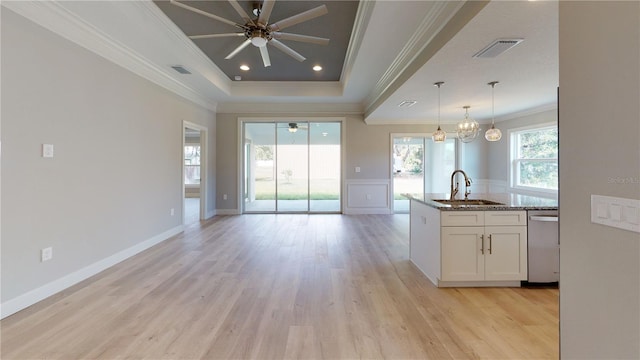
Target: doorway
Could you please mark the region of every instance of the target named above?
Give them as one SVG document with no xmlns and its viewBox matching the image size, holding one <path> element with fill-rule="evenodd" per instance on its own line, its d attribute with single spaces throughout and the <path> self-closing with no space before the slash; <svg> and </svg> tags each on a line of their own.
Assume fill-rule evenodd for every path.
<svg viewBox="0 0 640 360">
<path fill-rule="evenodd" d="M 341 122 L 289 120 L 273 122 L 249 122 L 243 123 L 244 144 L 243 148 L 243 213 L 339 213 L 341 209 Z"/>
<path fill-rule="evenodd" d="M 424 198 L 425 194 L 436 193 L 447 193 L 449 189 L 449 176 L 456 168 L 456 138 L 449 138 L 443 143 L 434 143 L 429 135 L 415 134 L 392 134 L 391 148 L 393 201 L 393 212 L 398 213 L 409 213 L 410 202 L 403 194 L 409 194 L 414 197 Z"/>
<path fill-rule="evenodd" d="M 206 191 L 205 181 L 206 167 L 205 157 L 206 151 L 206 136 L 207 132 L 206 128 L 195 124 L 184 122 L 183 131 L 183 144 L 182 148 L 183 170 L 182 192 L 183 200 L 183 224 L 187 225 L 206 219 L 205 207 Z"/>
</svg>

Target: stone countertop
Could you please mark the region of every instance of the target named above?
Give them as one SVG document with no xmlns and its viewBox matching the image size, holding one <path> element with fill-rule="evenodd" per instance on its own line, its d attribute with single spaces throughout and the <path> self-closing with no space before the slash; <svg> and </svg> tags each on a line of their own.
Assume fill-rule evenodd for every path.
<svg viewBox="0 0 640 360">
<path fill-rule="evenodd" d="M 469 196 L 469 200 L 478 199 L 483 199 L 501 203 L 500 205 L 458 205 L 442 204 L 432 200 L 449 199 L 449 194 L 445 193 L 433 193 L 429 194 L 425 194 L 424 198 L 417 197 L 410 194 L 401 194 L 410 199 L 431 207 L 444 211 L 451 210 L 458 211 L 462 210 L 477 211 L 512 210 L 558 210 L 558 203 L 557 199 L 553 199 L 533 196 L 513 193 L 497 193 L 473 194 Z"/>
</svg>

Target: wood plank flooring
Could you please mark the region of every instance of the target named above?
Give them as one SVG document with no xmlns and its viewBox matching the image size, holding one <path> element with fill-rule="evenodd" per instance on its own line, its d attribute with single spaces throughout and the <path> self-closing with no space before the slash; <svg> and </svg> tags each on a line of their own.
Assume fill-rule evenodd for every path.
<svg viewBox="0 0 640 360">
<path fill-rule="evenodd" d="M 3 359 L 303 359 L 477 359 L 550 359 L 558 357 L 558 289 L 491 288 L 437 289 L 408 261 L 408 239 L 409 221 L 407 215 L 247 215 L 242 216 L 221 216 L 189 226 L 184 232 L 69 289 L 1 321 L 1 355 Z"/>
</svg>

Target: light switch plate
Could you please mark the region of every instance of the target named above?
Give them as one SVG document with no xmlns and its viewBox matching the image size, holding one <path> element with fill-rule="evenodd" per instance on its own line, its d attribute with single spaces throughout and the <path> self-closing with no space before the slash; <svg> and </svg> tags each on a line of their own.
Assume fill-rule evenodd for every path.
<svg viewBox="0 0 640 360">
<path fill-rule="evenodd" d="M 604 225 L 640 233 L 640 200 L 596 195 L 591 195 L 591 222 Z"/>
<path fill-rule="evenodd" d="M 42 147 L 42 157 L 47 158 L 53 158 L 54 156 L 54 145 L 52 144 L 43 144 Z"/>
</svg>

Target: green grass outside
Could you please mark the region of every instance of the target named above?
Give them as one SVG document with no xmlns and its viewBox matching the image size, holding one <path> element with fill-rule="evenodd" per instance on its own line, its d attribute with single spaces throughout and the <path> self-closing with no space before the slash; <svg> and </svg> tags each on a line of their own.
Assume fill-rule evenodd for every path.
<svg viewBox="0 0 640 360">
<path fill-rule="evenodd" d="M 310 181 L 310 187 L 311 191 L 308 190 L 308 183 L 306 179 L 292 179 L 289 181 L 280 180 L 278 183 L 278 200 L 306 200 L 308 195 L 311 200 L 340 200 L 340 181 L 336 179 L 315 179 Z M 271 179 L 256 179 L 255 184 L 255 200 L 275 200 L 275 181 Z"/>
</svg>

